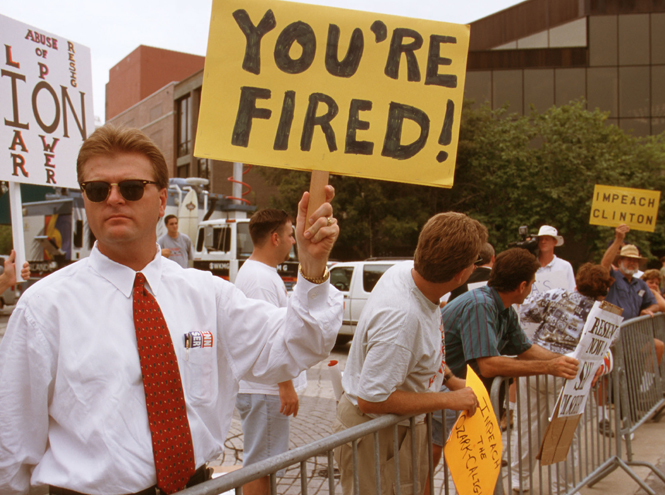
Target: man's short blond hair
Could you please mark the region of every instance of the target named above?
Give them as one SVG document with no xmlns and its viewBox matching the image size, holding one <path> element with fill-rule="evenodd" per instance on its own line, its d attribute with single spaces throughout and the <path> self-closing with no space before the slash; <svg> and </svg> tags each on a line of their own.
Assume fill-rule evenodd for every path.
<svg viewBox="0 0 665 495">
<path fill-rule="evenodd" d="M 480 249 L 487 240 L 488 234 L 486 228 L 476 220 L 461 213 L 447 212 L 438 214 L 429 219 L 421 231 L 414 257 L 414 269 L 427 281 L 433 283 L 442 283 L 450 281 L 455 275 L 477 261 Z"/>
<path fill-rule="evenodd" d="M 108 124 L 99 128 L 85 140 L 79 152 L 77 160 L 77 178 L 79 183 L 84 182 L 84 164 L 93 157 L 102 156 L 111 156 L 121 153 L 137 153 L 147 157 L 153 168 L 155 181 L 160 189 L 168 187 L 169 178 L 168 167 L 163 154 L 150 138 L 139 129 L 126 127 L 118 127 Z"/>
</svg>

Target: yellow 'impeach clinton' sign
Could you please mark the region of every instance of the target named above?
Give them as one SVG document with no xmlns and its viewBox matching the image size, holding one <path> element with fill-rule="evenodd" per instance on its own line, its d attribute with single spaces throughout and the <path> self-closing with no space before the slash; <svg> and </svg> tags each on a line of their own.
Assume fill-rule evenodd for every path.
<svg viewBox="0 0 665 495">
<path fill-rule="evenodd" d="M 199 157 L 302 170 L 322 170 L 338 174 L 446 187 L 452 187 L 457 149 L 469 38 L 467 26 L 272 0 L 214 0 L 195 153 Z"/>
<path fill-rule="evenodd" d="M 660 191 L 646 190 L 599 185 L 595 185 L 590 218 L 590 224 L 614 227 L 625 223 L 632 229 L 654 232 L 656 223 L 660 199 Z"/>
</svg>

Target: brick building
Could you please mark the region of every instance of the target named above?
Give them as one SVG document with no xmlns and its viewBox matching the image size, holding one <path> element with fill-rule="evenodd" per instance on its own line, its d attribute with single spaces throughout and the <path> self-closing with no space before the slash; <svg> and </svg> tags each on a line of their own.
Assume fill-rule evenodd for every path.
<svg viewBox="0 0 665 495">
<path fill-rule="evenodd" d="M 195 158 L 193 154 L 203 78 L 204 57 L 141 45 L 109 71 L 109 82 L 106 88 L 106 122 L 140 128 L 157 144 L 164 154 L 172 177 L 201 177 L 210 180 L 209 192 L 232 196 L 232 183 L 228 180 L 233 174 L 233 164 L 229 162 Z M 278 193 L 276 187 L 267 185 L 258 171 L 258 167 L 252 167 L 244 176 L 242 180 L 252 188 L 244 198 L 259 208 L 268 206 L 270 197 Z"/>
</svg>

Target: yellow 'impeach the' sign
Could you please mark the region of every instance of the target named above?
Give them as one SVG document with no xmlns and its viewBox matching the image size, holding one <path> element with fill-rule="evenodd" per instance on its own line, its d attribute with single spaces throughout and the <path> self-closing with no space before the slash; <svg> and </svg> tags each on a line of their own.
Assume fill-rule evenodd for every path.
<svg viewBox="0 0 665 495">
<path fill-rule="evenodd" d="M 322 170 L 337 174 L 445 187 L 452 187 L 458 140 L 469 39 L 468 26 L 272 0 L 214 0 L 195 153 L 199 157 L 302 170 Z"/>
<path fill-rule="evenodd" d="M 599 185 L 595 185 L 590 218 L 590 224 L 614 227 L 625 223 L 632 229 L 654 232 L 656 223 L 660 199 L 660 191 L 647 190 Z"/>
</svg>

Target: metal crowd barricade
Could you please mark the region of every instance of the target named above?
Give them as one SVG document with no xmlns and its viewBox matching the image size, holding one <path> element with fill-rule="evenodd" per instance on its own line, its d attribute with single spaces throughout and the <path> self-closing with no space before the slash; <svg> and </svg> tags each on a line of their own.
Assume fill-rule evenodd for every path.
<svg viewBox="0 0 665 495">
<path fill-rule="evenodd" d="M 326 454 L 328 463 L 327 475 L 328 481 L 328 493 L 335 494 L 336 485 L 333 452 L 335 447 L 351 442 L 353 447 L 354 495 L 373 495 L 359 492 L 359 476 L 376 476 L 377 495 L 381 493 L 381 478 L 378 465 L 378 431 L 392 426 L 394 432 L 395 452 L 399 450 L 397 429 L 400 422 L 409 421 L 411 430 L 412 453 L 415 449 L 415 417 L 386 415 L 352 427 L 309 444 L 224 475 L 179 492 L 178 495 L 215 495 L 235 489 L 235 495 L 242 495 L 242 485 L 261 477 L 270 476 L 270 494 L 277 494 L 276 472 L 296 464 L 300 464 L 301 494 L 308 495 L 307 459 Z M 360 439 L 369 435 L 374 435 L 375 473 L 358 473 L 357 444 Z M 434 468 L 432 460 L 431 423 L 431 414 L 427 414 L 427 427 L 430 493 L 434 495 Z M 395 455 L 395 494 L 400 495 L 400 478 L 399 455 Z M 414 495 L 423 492 L 415 475 L 412 488 Z M 414 474 L 418 472 L 416 460 L 414 456 L 412 470 Z M 449 486 L 446 479 L 445 494 L 449 494 Z M 445 411 L 442 419 L 445 426 Z M 341 493 L 341 485 L 337 492 Z"/>
<path fill-rule="evenodd" d="M 495 493 L 500 494 L 505 492 L 540 494 L 573 494 L 585 485 L 590 487 L 619 467 L 635 480 L 648 494 L 654 495 L 653 490 L 629 467 L 637 465 L 648 467 L 665 482 L 665 476 L 653 465 L 633 459 L 631 435 L 637 428 L 656 415 L 663 407 L 663 381 L 656 362 L 654 342 L 654 324 L 665 324 L 665 314 L 658 318 L 642 317 L 622 324 L 619 341 L 614 346 L 614 371 L 596 383 L 588 399 L 567 459 L 557 464 L 543 466 L 535 458 L 535 453 L 539 450 L 563 380 L 545 376 L 514 378 L 498 377 L 494 380 L 490 395 L 498 420 L 503 410 L 509 411 L 509 383 L 514 380 L 517 400 L 513 408 L 513 421 L 507 420 L 504 436 L 504 459 L 508 462 L 503 468 Z M 622 460 L 623 451 L 622 438 L 626 443 L 626 460 Z"/>
<path fill-rule="evenodd" d="M 665 314 L 659 313 L 654 316 L 653 321 L 653 330 L 654 338 L 658 339 L 663 342 L 665 342 Z M 660 364 L 660 374 L 661 380 L 665 380 L 665 358 L 663 358 Z M 665 384 L 664 389 L 665 391 Z"/>
</svg>

